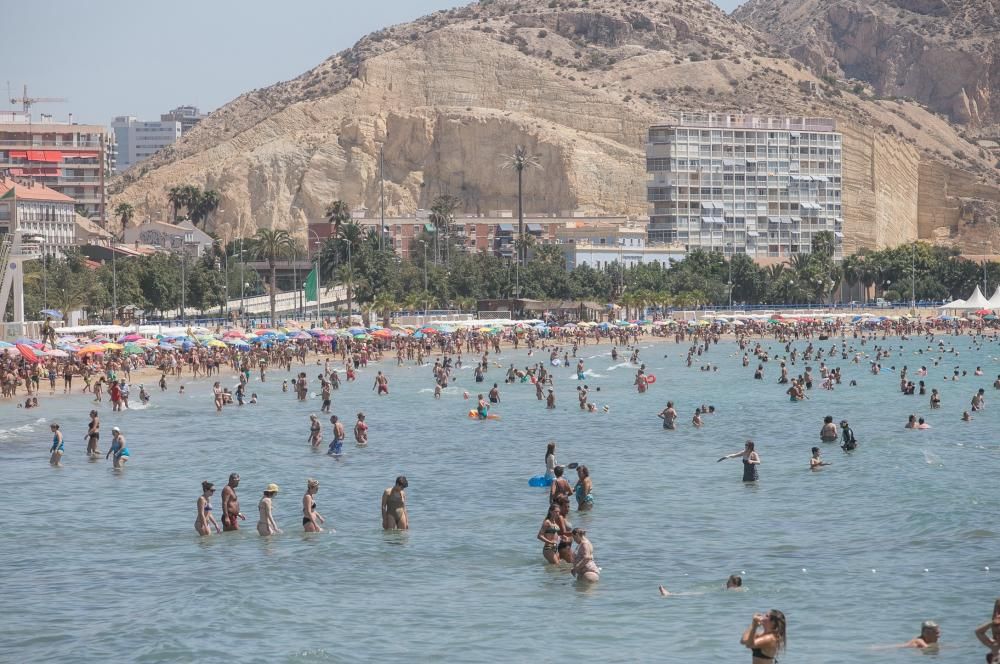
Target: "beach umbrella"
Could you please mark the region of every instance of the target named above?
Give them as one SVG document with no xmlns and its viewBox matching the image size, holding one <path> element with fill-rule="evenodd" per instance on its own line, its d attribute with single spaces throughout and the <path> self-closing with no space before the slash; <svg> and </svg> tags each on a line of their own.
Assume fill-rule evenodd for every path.
<svg viewBox="0 0 1000 664">
<path fill-rule="evenodd" d="M 207 342 L 207 346 L 212 347 L 226 347 L 226 344 L 222 341 L 215 339 L 213 339 Z"/>
<path fill-rule="evenodd" d="M 141 335 L 134 333 L 130 333 L 120 338 L 118 342 L 133 342 L 142 339 Z"/>
<path fill-rule="evenodd" d="M 351 335 L 364 334 L 368 331 L 364 328 L 360 327 L 352 327 L 347 330 Z"/>
<path fill-rule="evenodd" d="M 51 349 L 45 352 L 45 355 L 51 357 L 65 358 L 70 355 L 65 351 L 57 348 L 55 349 Z"/>
<path fill-rule="evenodd" d="M 22 356 L 28 361 L 34 363 L 39 361 L 39 355 L 28 345 L 20 343 L 16 343 L 15 346 Z"/>
<path fill-rule="evenodd" d="M 63 320 L 63 315 L 60 311 L 53 309 L 44 309 L 39 312 L 43 315 L 50 317 L 55 320 Z"/>
<path fill-rule="evenodd" d="M 103 346 L 99 344 L 89 344 L 80 348 L 78 351 L 79 354 L 103 354 L 104 350 L 105 350 Z"/>
<path fill-rule="evenodd" d="M 15 346 L 14 344 L 8 342 L 2 341 L 0 341 L 0 348 L 11 348 Z"/>
<path fill-rule="evenodd" d="M 130 343 L 125 345 L 124 353 L 128 355 L 136 355 L 143 354 L 144 352 L 143 348 L 133 343 Z"/>
<path fill-rule="evenodd" d="M 426 335 L 423 331 L 419 330 L 412 335 L 416 339 L 422 339 L 426 337 Z"/>
<path fill-rule="evenodd" d="M 362 333 L 358 334 L 354 334 L 353 337 L 354 339 L 363 340 L 369 339 L 371 337 L 366 333 Z"/>
<path fill-rule="evenodd" d="M 372 336 L 384 338 L 388 338 L 392 336 L 392 331 L 387 329 L 381 328 L 372 332 Z"/>
<path fill-rule="evenodd" d="M 105 350 L 123 350 L 124 346 L 117 343 L 109 342 L 102 345 Z"/>
<path fill-rule="evenodd" d="M 31 339 L 21 337 L 23 338 L 17 338 L 14 343 L 17 344 L 29 345 L 37 344 L 39 341 Z"/>
<path fill-rule="evenodd" d="M 993 314 L 988 314 L 983 317 L 984 320 L 996 320 L 997 316 Z"/>
</svg>

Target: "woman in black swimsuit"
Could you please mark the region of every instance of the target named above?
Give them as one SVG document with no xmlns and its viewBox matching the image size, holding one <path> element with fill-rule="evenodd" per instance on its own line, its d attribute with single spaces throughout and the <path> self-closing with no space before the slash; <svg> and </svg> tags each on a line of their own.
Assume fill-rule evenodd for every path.
<svg viewBox="0 0 1000 664">
<path fill-rule="evenodd" d="M 786 638 L 786 620 L 784 614 L 777 610 L 772 610 L 765 614 L 755 614 L 750 625 L 743 634 L 740 643 L 752 651 L 752 664 L 775 664 L 778 652 L 784 649 Z"/>
<path fill-rule="evenodd" d="M 755 450 L 755 446 L 754 441 L 746 441 L 744 450 L 726 455 L 718 459 L 718 462 L 737 457 L 742 457 L 743 469 L 743 482 L 756 482 L 758 478 L 757 466 L 759 465 L 760 461 L 759 457 Z"/>
<path fill-rule="evenodd" d="M 307 490 L 304 495 L 303 500 L 303 516 L 302 521 L 305 532 L 322 532 L 321 524 L 325 523 L 325 519 L 316 510 L 316 503 L 313 497 L 318 491 L 319 487 L 319 481 L 314 479 L 307 479 Z"/>
</svg>

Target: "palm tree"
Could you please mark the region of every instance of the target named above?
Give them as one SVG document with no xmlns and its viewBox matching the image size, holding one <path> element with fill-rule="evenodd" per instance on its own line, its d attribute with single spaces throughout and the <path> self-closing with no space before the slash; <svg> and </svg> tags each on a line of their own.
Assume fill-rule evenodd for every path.
<svg viewBox="0 0 1000 664">
<path fill-rule="evenodd" d="M 197 193 L 195 199 L 190 202 L 189 212 L 189 216 L 193 224 L 196 226 L 200 223 L 204 223 L 207 219 L 219 206 L 221 202 L 221 198 L 218 192 L 214 190 L 208 190 L 201 192 L 194 188 Z"/>
<path fill-rule="evenodd" d="M 445 257 L 444 257 L 446 264 L 449 259 L 449 253 L 450 236 L 449 231 L 450 225 L 454 220 L 454 215 L 460 204 L 460 201 L 456 197 L 446 194 L 437 197 L 432 204 L 430 219 L 436 230 L 435 237 L 435 253 L 439 254 L 439 238 L 443 238 Z"/>
<path fill-rule="evenodd" d="M 394 298 L 388 293 L 380 293 L 374 300 L 371 306 L 372 310 L 380 314 L 382 318 L 382 326 L 386 328 L 390 326 L 392 311 L 396 308 L 397 304 Z"/>
<path fill-rule="evenodd" d="M 526 259 L 528 250 L 535 245 L 535 236 L 528 234 L 524 235 L 520 235 L 515 241 L 514 244 L 518 254 L 518 260 L 523 263 Z"/>
<path fill-rule="evenodd" d="M 294 255 L 296 247 L 294 240 L 286 230 L 259 229 L 250 242 L 249 253 L 258 259 L 267 261 L 270 272 L 270 286 L 269 290 L 270 318 L 272 327 L 276 322 L 275 312 L 276 280 L 276 264 L 278 260 Z"/>
<path fill-rule="evenodd" d="M 511 155 L 504 156 L 502 165 L 502 169 L 513 170 L 517 172 L 518 195 L 518 238 L 524 237 L 523 200 L 523 191 L 522 182 L 524 170 L 534 168 L 542 168 L 536 156 L 528 152 L 527 148 L 518 144 Z M 519 252 L 518 257 L 518 263 L 523 264 L 525 260 L 523 255 Z"/>
<path fill-rule="evenodd" d="M 355 221 L 349 221 L 341 225 L 337 237 L 349 244 L 351 253 L 357 254 L 361 250 L 365 237 L 364 229 Z"/>
<path fill-rule="evenodd" d="M 347 314 L 348 324 L 350 324 L 352 311 L 353 297 L 354 279 L 353 266 L 348 264 L 340 266 L 338 272 L 337 279 L 340 283 L 344 284 L 346 288 Z"/>
<path fill-rule="evenodd" d="M 325 214 L 327 222 L 333 226 L 331 237 L 339 237 L 341 226 L 353 219 L 349 205 L 344 201 L 339 199 L 332 202 L 327 208 Z"/>
<path fill-rule="evenodd" d="M 126 227 L 134 217 L 135 211 L 132 205 L 123 201 L 117 205 L 114 210 L 114 215 L 118 217 L 121 225 L 122 232 L 123 234 Z"/>
<path fill-rule="evenodd" d="M 173 209 L 173 216 L 172 214 L 173 223 L 177 224 L 180 207 L 184 207 L 186 200 L 186 195 L 184 187 L 177 185 L 169 188 L 167 197 Z"/>
</svg>

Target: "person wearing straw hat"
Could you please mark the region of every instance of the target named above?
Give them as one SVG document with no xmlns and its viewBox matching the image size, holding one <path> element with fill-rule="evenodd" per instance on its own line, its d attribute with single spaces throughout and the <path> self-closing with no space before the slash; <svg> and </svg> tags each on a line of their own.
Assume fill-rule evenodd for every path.
<svg viewBox="0 0 1000 664">
<path fill-rule="evenodd" d="M 282 533 L 274 520 L 272 506 L 272 498 L 279 493 L 279 486 L 271 482 L 265 489 L 262 497 L 258 505 L 259 515 L 259 520 L 257 524 L 258 533 L 262 536 L 268 536 Z"/>
</svg>

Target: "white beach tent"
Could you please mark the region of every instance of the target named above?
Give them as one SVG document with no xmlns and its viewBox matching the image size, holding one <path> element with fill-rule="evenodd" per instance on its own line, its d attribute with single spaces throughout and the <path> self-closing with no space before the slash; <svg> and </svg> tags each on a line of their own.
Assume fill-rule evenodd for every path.
<svg viewBox="0 0 1000 664">
<path fill-rule="evenodd" d="M 974 292 L 966 301 L 965 309 L 973 310 L 990 309 L 990 303 L 983 295 L 978 285 L 977 285 Z"/>
<path fill-rule="evenodd" d="M 998 285 L 993 295 L 989 300 L 989 306 L 986 308 L 995 309 L 1000 309 L 1000 285 Z"/>
<path fill-rule="evenodd" d="M 958 299 L 940 306 L 938 310 L 961 310 L 966 308 L 966 301 L 962 299 Z"/>
</svg>

